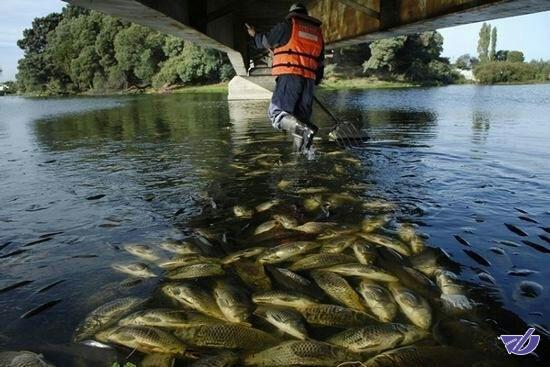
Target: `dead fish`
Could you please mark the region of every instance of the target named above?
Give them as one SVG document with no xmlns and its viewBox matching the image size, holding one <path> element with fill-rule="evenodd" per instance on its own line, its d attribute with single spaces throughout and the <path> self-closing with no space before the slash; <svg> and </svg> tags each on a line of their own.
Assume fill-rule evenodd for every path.
<svg viewBox="0 0 550 367">
<path fill-rule="evenodd" d="M 43 287 L 36 291 L 36 293 L 42 293 L 56 286 L 57 285 L 62 283 L 66 281 L 66 280 L 62 279 L 64 280 L 59 280 L 49 284 Z M 1 290 L 0 292 L 1 294 Z"/>
<path fill-rule="evenodd" d="M 200 347 L 251 350 L 260 350 L 276 344 L 278 340 L 269 334 L 261 330 L 237 324 L 220 323 L 222 324 L 202 325 L 180 329 L 175 332 L 175 335 L 186 343 L 195 346 Z"/>
<path fill-rule="evenodd" d="M 524 221 L 532 223 L 539 224 L 539 222 L 527 216 L 518 216 L 518 218 Z"/>
<path fill-rule="evenodd" d="M 105 194 L 99 194 L 97 195 L 86 197 L 86 201 L 87 200 L 91 201 L 98 200 L 106 196 Z"/>
<path fill-rule="evenodd" d="M 511 247 L 521 247 L 521 245 L 512 241 L 502 240 L 500 240 L 499 243 L 506 246 Z"/>
<path fill-rule="evenodd" d="M 324 268 L 322 269 L 324 270 L 339 274 L 345 276 L 351 276 L 358 277 L 384 282 L 395 282 L 399 280 L 398 278 L 384 270 L 380 268 L 373 265 L 364 265 L 356 263 L 350 263 L 346 264 L 340 264 Z"/>
<path fill-rule="evenodd" d="M 250 316 L 251 308 L 251 302 L 247 295 L 240 289 L 225 281 L 221 280 L 217 281 L 213 291 L 216 302 L 226 319 L 231 322 L 244 324 L 248 324 L 248 320 Z"/>
<path fill-rule="evenodd" d="M 256 206 L 255 208 L 257 212 L 263 212 L 268 210 L 280 204 L 282 202 L 281 201 L 277 199 L 273 199 L 262 203 Z"/>
<path fill-rule="evenodd" d="M 322 187 L 315 187 L 303 188 L 296 191 L 296 193 L 301 194 L 313 194 L 329 192 L 329 189 L 321 186 Z"/>
<path fill-rule="evenodd" d="M 390 211 L 395 209 L 396 205 L 393 203 L 386 201 L 382 199 L 374 199 L 370 201 L 362 204 L 362 205 L 364 209 L 376 211 Z"/>
<path fill-rule="evenodd" d="M 364 279 L 360 282 L 358 290 L 360 295 L 362 296 L 371 312 L 382 322 L 390 322 L 395 318 L 398 307 L 391 294 L 386 288 L 369 280 Z"/>
<path fill-rule="evenodd" d="M 220 259 L 216 258 L 207 257 L 197 254 L 188 254 L 184 255 L 180 255 L 167 260 L 163 261 L 159 263 L 159 267 L 170 270 L 170 269 L 174 269 L 179 267 L 192 265 L 199 264 L 203 264 L 207 263 L 218 264 L 220 263 Z"/>
<path fill-rule="evenodd" d="M 301 255 L 312 251 L 320 246 L 320 244 L 315 242 L 301 241 L 296 242 L 291 242 L 282 244 L 266 250 L 257 260 L 261 263 L 275 264 L 282 262 L 298 255 Z"/>
<path fill-rule="evenodd" d="M 547 236 L 543 234 L 538 236 L 540 237 L 539 238 L 543 240 L 548 243 L 550 243 L 550 238 Z"/>
<path fill-rule="evenodd" d="M 322 197 L 319 195 L 317 195 L 312 197 L 304 199 L 303 204 L 304 207 L 306 211 L 311 212 L 316 210 L 320 208 L 322 204 Z"/>
<path fill-rule="evenodd" d="M 20 319 L 27 319 L 32 317 L 53 307 L 62 301 L 61 299 L 59 299 L 55 300 L 49 301 L 34 308 L 26 312 L 22 315 L 21 314 Z"/>
<path fill-rule="evenodd" d="M 19 288 L 32 283 L 34 282 L 31 280 L 26 280 L 24 281 L 19 282 L 3 287 L 5 288 L 0 288 L 0 294 L 3 293 L 7 292 L 11 290 Z"/>
<path fill-rule="evenodd" d="M 147 261 L 155 261 L 159 259 L 159 257 L 149 246 L 140 244 L 128 244 L 123 246 L 125 250 L 131 254 L 140 258 Z"/>
<path fill-rule="evenodd" d="M 456 274 L 446 270 L 442 269 L 434 273 L 437 284 L 441 290 L 441 299 L 445 307 L 449 310 L 468 310 L 472 309 L 474 305 L 472 301 L 465 295 L 465 291 L 458 281 Z"/>
<path fill-rule="evenodd" d="M 406 346 L 382 353 L 370 359 L 364 363 L 364 367 L 428 367 L 455 367 L 472 366 L 478 363 L 482 363 L 478 354 L 471 351 L 452 347 L 442 346 Z"/>
<path fill-rule="evenodd" d="M 166 274 L 166 278 L 172 280 L 177 280 L 194 279 L 210 277 L 219 276 L 226 274 L 220 264 L 207 262 L 208 263 L 203 263 L 188 265 L 176 268 L 171 270 Z"/>
<path fill-rule="evenodd" d="M 374 263 L 377 255 L 375 249 L 366 243 L 362 240 L 358 240 L 353 243 L 352 248 L 355 256 L 360 264 L 367 265 Z"/>
<path fill-rule="evenodd" d="M 322 245 L 321 252 L 334 253 L 341 253 L 345 250 L 351 246 L 356 242 L 357 238 L 355 235 L 345 235 L 343 236 L 328 240 Z"/>
<path fill-rule="evenodd" d="M 338 365 L 345 362 L 354 361 L 358 360 L 358 356 L 354 355 L 350 352 L 342 348 L 325 343 L 313 341 L 286 341 L 272 348 L 253 354 L 246 356 L 244 360 L 244 365 L 252 365 L 260 367 L 275 366 L 315 366 L 320 367 L 324 366 L 331 367 Z"/>
<path fill-rule="evenodd" d="M 156 276 L 145 263 L 136 263 L 124 264 L 118 263 L 120 264 L 111 264 L 112 269 L 116 270 L 116 271 L 140 278 L 152 278 Z"/>
<path fill-rule="evenodd" d="M 266 291 L 271 290 L 272 284 L 270 279 L 265 272 L 264 266 L 258 262 L 247 260 L 249 259 L 243 259 L 233 264 L 233 268 L 241 280 L 248 286 L 256 291 Z"/>
<path fill-rule="evenodd" d="M 95 337 L 101 342 L 109 342 L 121 345 L 147 354 L 154 353 L 177 355 L 184 356 L 186 347 L 180 340 L 169 333 L 159 328 L 142 326 L 120 326 L 99 332 Z"/>
<path fill-rule="evenodd" d="M 268 291 L 266 292 L 257 293 L 252 296 L 252 300 L 257 304 L 278 306 L 289 307 L 297 309 L 301 309 L 310 306 L 316 305 L 316 300 L 308 296 L 297 292 L 287 291 Z"/>
<path fill-rule="evenodd" d="M 327 271 L 313 270 L 310 275 L 320 288 L 332 299 L 338 303 L 353 309 L 366 312 L 366 308 L 358 295 L 345 279 L 336 274 Z"/>
<path fill-rule="evenodd" d="M 485 266 L 491 266 L 491 263 L 483 257 L 476 252 L 472 250 L 467 249 L 463 249 L 463 250 L 468 256 L 474 260 L 479 264 Z"/>
<path fill-rule="evenodd" d="M 162 291 L 167 295 L 185 306 L 198 311 L 208 316 L 222 320 L 226 320 L 222 312 L 219 308 L 210 292 L 209 291 L 192 284 L 184 283 L 180 283 L 176 284 L 167 284 L 162 287 Z"/>
<path fill-rule="evenodd" d="M 398 234 L 401 240 L 406 243 L 411 247 L 413 253 L 416 254 L 420 253 L 424 250 L 425 246 L 423 239 L 416 233 L 415 229 L 412 225 L 408 224 L 401 224 L 398 230 Z"/>
<path fill-rule="evenodd" d="M 471 247 L 470 243 L 466 240 L 460 236 L 458 235 L 454 235 L 454 238 L 461 244 L 468 247 Z"/>
<path fill-rule="evenodd" d="M 399 305 L 402 311 L 413 324 L 421 328 L 426 329 L 430 327 L 432 319 L 431 309 L 427 301 L 412 291 L 395 283 L 389 284 L 389 289 L 398 305 Z"/>
<path fill-rule="evenodd" d="M 310 234 L 319 234 L 323 232 L 328 229 L 335 227 L 338 223 L 322 222 L 309 222 L 292 228 L 293 230 L 302 232 Z"/>
<path fill-rule="evenodd" d="M 359 236 L 363 238 L 370 243 L 380 246 L 389 248 L 397 252 L 402 255 L 407 256 L 411 256 L 412 252 L 405 244 L 397 240 L 394 240 L 388 237 L 383 236 L 370 233 L 358 233 Z"/>
<path fill-rule="evenodd" d="M 527 276 L 538 273 L 538 272 L 532 270 L 526 269 L 514 269 L 509 271 L 508 270 L 508 275 L 522 277 Z"/>
<path fill-rule="evenodd" d="M 254 234 L 254 235 L 258 235 L 271 230 L 278 227 L 280 224 L 278 221 L 274 220 L 270 220 L 261 224 L 255 229 Z"/>
<path fill-rule="evenodd" d="M 314 254 L 306 256 L 292 264 L 292 265 L 287 268 L 292 271 L 300 271 L 319 268 L 323 268 L 339 264 L 348 263 L 352 263 L 356 260 L 354 257 L 344 254 L 319 253 L 321 254 Z"/>
<path fill-rule="evenodd" d="M 532 248 L 542 253 L 550 253 L 550 249 L 547 248 L 541 245 L 528 240 L 522 240 L 523 243 Z"/>
<path fill-rule="evenodd" d="M 512 232 L 522 237 L 527 237 L 528 235 L 527 233 L 518 227 L 512 224 L 505 223 L 505 226 Z"/>
<path fill-rule="evenodd" d="M 358 327 L 378 322 L 366 313 L 341 306 L 330 304 L 314 304 L 306 307 L 301 307 L 297 309 L 308 323 L 313 325 L 343 328 Z"/>
<path fill-rule="evenodd" d="M 361 230 L 365 233 L 370 233 L 380 228 L 389 222 L 390 218 L 387 216 L 376 216 L 378 217 L 373 217 L 364 219 L 361 223 Z"/>
<path fill-rule="evenodd" d="M 284 191 L 285 190 L 289 188 L 292 183 L 293 182 L 283 179 L 279 181 L 277 185 L 277 188 Z"/>
<path fill-rule="evenodd" d="M 283 228 L 288 229 L 294 229 L 298 224 L 297 220 L 294 218 L 285 215 L 279 214 L 273 216 L 273 220 L 280 224 Z"/>
<path fill-rule="evenodd" d="M 241 218 L 250 218 L 253 216 L 254 212 L 254 210 L 247 208 L 246 207 L 237 205 L 233 207 L 233 212 L 236 217 Z"/>
<path fill-rule="evenodd" d="M 296 338 L 303 340 L 307 339 L 307 331 L 302 318 L 300 314 L 291 309 L 271 306 L 259 306 L 254 312 L 255 315 L 262 318 L 282 331 Z"/>
<path fill-rule="evenodd" d="M 191 364 L 191 367 L 230 367 L 236 365 L 240 358 L 238 354 L 230 351 L 225 351 L 217 355 L 208 356 L 204 357 Z"/>
<path fill-rule="evenodd" d="M 253 247 L 251 248 L 247 248 L 233 253 L 229 255 L 222 259 L 222 265 L 228 265 L 241 260 L 241 259 L 245 259 L 258 256 L 262 254 L 267 250 L 263 247 Z"/>
<path fill-rule="evenodd" d="M 319 291 L 311 281 L 306 278 L 287 269 L 283 268 L 267 267 L 267 269 L 272 276 L 275 281 L 282 287 L 287 290 L 292 291 L 296 291 L 310 296 L 315 298 Z"/>
<path fill-rule="evenodd" d="M 200 254 L 201 252 L 200 248 L 196 245 L 188 242 L 181 242 L 165 241 L 159 245 L 160 248 L 166 251 L 177 254 L 181 255 L 194 254 Z"/>
<path fill-rule="evenodd" d="M 29 351 L 6 351 L 4 352 L 0 352 L 0 366 L 3 367 L 55 367 L 45 360 L 43 356 Z"/>
<path fill-rule="evenodd" d="M 343 347 L 357 353 L 378 353 L 404 345 L 412 344 L 428 336 L 427 332 L 415 326 L 393 323 L 388 324 L 376 325 L 371 325 L 360 328 L 353 328 L 334 335 L 327 340 L 328 343 Z"/>
<path fill-rule="evenodd" d="M 84 320 L 80 323 L 75 332 L 74 340 L 77 342 L 92 338 L 97 332 L 114 324 L 126 315 L 131 313 L 145 303 L 145 299 L 134 297 L 126 297 L 109 302 L 97 308 L 88 314 Z"/>
<path fill-rule="evenodd" d="M 174 310 L 175 309 L 148 309 L 139 311 L 125 317 L 117 323 L 122 326 L 127 326 L 131 325 L 136 326 L 150 326 L 166 328 L 180 328 L 206 324 L 219 323 L 220 320 L 202 314 L 197 312 Z"/>
</svg>

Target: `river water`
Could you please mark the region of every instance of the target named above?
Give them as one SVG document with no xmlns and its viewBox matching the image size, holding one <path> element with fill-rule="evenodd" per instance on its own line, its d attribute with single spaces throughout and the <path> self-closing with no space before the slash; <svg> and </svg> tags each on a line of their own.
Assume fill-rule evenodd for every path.
<svg viewBox="0 0 550 367">
<path fill-rule="evenodd" d="M 530 325 L 543 337 L 536 352 L 542 365 L 547 354 L 550 323 L 550 268 L 550 85 L 481 87 L 457 86 L 440 88 L 320 93 L 320 97 L 344 119 L 361 122 L 371 139 L 365 146 L 337 155 L 338 145 L 317 140 L 315 157 L 310 160 L 293 155 L 288 137 L 271 129 L 266 117 L 267 102 L 228 102 L 222 94 L 40 99 L 0 97 L 0 350 L 34 350 L 59 365 L 106 366 L 128 351 L 99 350 L 70 342 L 77 324 L 93 309 L 116 298 L 131 295 L 148 297 L 157 293 L 161 277 L 133 283 L 111 268 L 112 263 L 137 259 L 122 249 L 125 243 L 143 243 L 154 247 L 164 240 L 194 240 L 200 234 L 226 254 L 243 246 L 252 229 L 275 213 L 292 216 L 300 222 L 317 221 L 337 222 L 341 227 L 357 224 L 364 218 L 384 212 L 392 219 L 379 232 L 391 236 L 401 223 L 412 223 L 430 247 L 444 249 L 470 298 L 478 303 L 473 311 L 460 316 L 498 334 L 523 334 Z M 315 211 L 305 211 L 303 201 L 314 194 L 299 193 L 301 188 L 322 187 L 330 194 L 344 193 L 354 201 Z M 232 208 L 236 205 L 252 207 L 276 197 L 282 204 L 249 219 L 235 218 Z M 327 129 L 329 119 L 317 110 L 314 120 Z M 375 201 L 393 204 L 377 208 L 363 204 Z M 536 357 L 515 357 L 529 362 L 535 363 Z M 289 181 L 289 186 L 281 190 L 280 180 Z"/>
</svg>

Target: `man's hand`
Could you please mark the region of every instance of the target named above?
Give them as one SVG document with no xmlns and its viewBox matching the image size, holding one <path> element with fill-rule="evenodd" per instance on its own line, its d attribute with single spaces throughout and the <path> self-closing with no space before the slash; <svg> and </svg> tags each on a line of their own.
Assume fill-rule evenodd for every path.
<svg viewBox="0 0 550 367">
<path fill-rule="evenodd" d="M 252 26 L 251 26 L 247 23 L 245 23 L 245 25 L 247 29 L 248 34 L 252 37 L 255 37 L 256 33 L 256 29 Z"/>
</svg>

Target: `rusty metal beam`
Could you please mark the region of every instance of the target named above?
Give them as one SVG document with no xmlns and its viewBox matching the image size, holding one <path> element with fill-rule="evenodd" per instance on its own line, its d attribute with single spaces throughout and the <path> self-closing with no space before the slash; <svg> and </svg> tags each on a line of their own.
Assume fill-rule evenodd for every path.
<svg viewBox="0 0 550 367">
<path fill-rule="evenodd" d="M 371 17 L 378 19 L 380 19 L 380 13 L 377 11 L 363 4 L 359 1 L 355 0 L 337 0 L 344 4 L 355 9 L 364 13 Z"/>
</svg>

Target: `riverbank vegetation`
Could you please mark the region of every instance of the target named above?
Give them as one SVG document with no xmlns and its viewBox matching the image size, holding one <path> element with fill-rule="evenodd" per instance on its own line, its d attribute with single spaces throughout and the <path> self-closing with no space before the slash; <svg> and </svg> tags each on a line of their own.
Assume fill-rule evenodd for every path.
<svg viewBox="0 0 550 367">
<path fill-rule="evenodd" d="M 526 83 L 543 83 L 550 82 L 550 62 L 541 60 L 534 60 L 530 62 L 526 62 L 523 52 L 515 50 L 497 50 L 498 34 L 498 29 L 484 22 L 479 33 L 478 48 L 478 57 L 472 57 L 467 54 L 458 58 L 455 64 L 457 68 L 464 70 L 471 70 L 477 82 L 481 84 L 503 84 Z"/>
<path fill-rule="evenodd" d="M 218 51 L 201 48 L 177 38 L 165 35 L 133 23 L 124 22 L 116 18 L 72 6 L 66 6 L 60 14 L 54 13 L 42 18 L 35 19 L 31 29 L 26 30 L 18 45 L 25 53 L 24 57 L 19 63 L 19 72 L 17 76 L 17 85 L 19 92 L 30 94 L 66 94 L 89 93 L 100 94 L 123 90 L 128 91 L 144 90 L 149 87 L 160 89 L 167 89 L 172 85 L 193 85 L 219 82 L 230 79 L 233 75 L 233 70 L 225 56 Z"/>
</svg>

